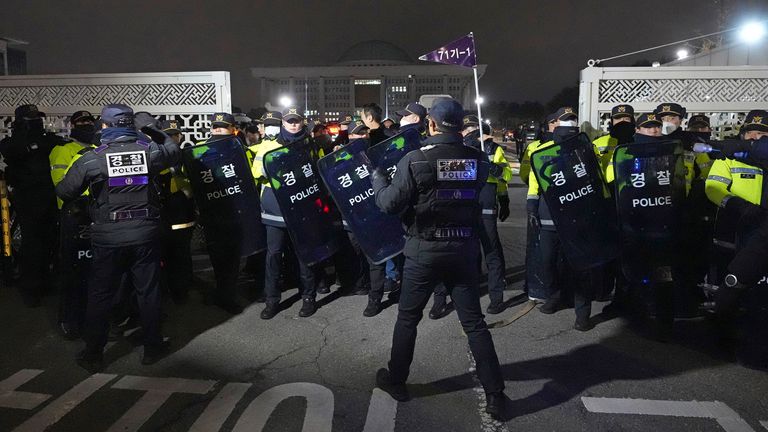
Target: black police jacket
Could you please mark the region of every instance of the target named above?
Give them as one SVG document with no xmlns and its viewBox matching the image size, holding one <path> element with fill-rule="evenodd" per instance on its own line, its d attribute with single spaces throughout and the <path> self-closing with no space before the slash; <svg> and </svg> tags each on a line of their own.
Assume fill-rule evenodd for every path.
<svg viewBox="0 0 768 432">
<path fill-rule="evenodd" d="M 13 135 L 0 141 L 0 151 L 7 165 L 5 173 L 9 185 L 15 188 L 44 190 L 53 192 L 53 185 L 50 174 L 50 167 L 49 154 L 56 145 L 67 142 L 62 138 L 50 133 L 42 133 L 38 135 L 28 135 L 14 131 Z"/>
<path fill-rule="evenodd" d="M 407 233 L 411 237 L 424 237 L 426 231 L 442 226 L 476 227 L 480 219 L 479 193 L 487 179 L 490 165 L 486 157 L 482 152 L 464 145 L 460 133 L 445 133 L 427 138 L 422 149 L 412 151 L 403 157 L 398 164 L 390 184 L 385 174 L 378 171 L 374 173 L 372 181 L 377 206 L 386 213 L 400 215 Z M 476 160 L 476 169 L 470 180 L 440 180 L 439 166 L 442 161 L 446 164 L 462 160 Z M 437 193 L 441 189 L 448 193 L 450 199 L 446 199 Z M 430 161 L 438 161 L 434 167 Z"/>
<path fill-rule="evenodd" d="M 137 146 L 137 136 L 122 136 L 102 144 L 101 151 L 90 151 L 74 162 L 64 178 L 56 187 L 56 194 L 66 202 L 76 199 L 87 189 L 96 184 L 104 184 L 109 178 L 104 160 L 109 153 L 117 153 L 132 149 Z M 162 232 L 160 217 L 150 217 L 112 222 L 100 220 L 94 220 L 91 233 L 92 243 L 97 246 L 106 247 L 117 247 L 143 244 L 158 240 Z M 154 186 L 161 171 L 179 163 L 180 148 L 169 136 L 161 146 L 151 141 L 146 147 L 148 156 L 149 184 Z M 98 193 L 91 189 L 90 200 L 91 213 L 97 213 L 98 209 L 95 209 Z"/>
</svg>

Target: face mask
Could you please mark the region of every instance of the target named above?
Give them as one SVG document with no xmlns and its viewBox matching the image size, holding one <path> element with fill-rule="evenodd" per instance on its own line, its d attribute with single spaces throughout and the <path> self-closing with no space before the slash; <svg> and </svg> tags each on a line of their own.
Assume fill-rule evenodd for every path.
<svg viewBox="0 0 768 432">
<path fill-rule="evenodd" d="M 565 121 L 561 120 L 560 122 L 559 120 L 559 126 L 562 127 L 573 127 L 577 126 L 577 121 L 573 120 Z"/>
<path fill-rule="evenodd" d="M 406 116 L 406 117 L 401 118 L 400 123 L 400 127 L 403 127 L 416 122 L 411 122 L 409 118 L 408 117 L 410 116 Z"/>
<path fill-rule="evenodd" d="M 709 140 L 711 137 L 711 132 L 692 132 L 692 134 L 704 140 Z"/>
<path fill-rule="evenodd" d="M 280 127 L 278 126 L 265 126 L 265 134 L 269 136 L 274 136 L 278 135 L 280 131 Z"/>
<path fill-rule="evenodd" d="M 631 122 L 627 122 L 623 121 L 623 122 L 618 123 L 611 126 L 610 135 L 618 140 L 619 144 L 629 143 L 632 139 L 635 132 L 635 127 Z"/>
<path fill-rule="evenodd" d="M 71 130 L 70 135 L 73 138 L 83 143 L 92 143 L 94 135 L 96 130 L 94 125 L 90 124 L 85 124 L 83 125 L 77 125 Z"/>
<path fill-rule="evenodd" d="M 662 134 L 665 135 L 669 135 L 679 128 L 676 124 L 669 122 L 663 122 L 662 127 Z"/>
</svg>

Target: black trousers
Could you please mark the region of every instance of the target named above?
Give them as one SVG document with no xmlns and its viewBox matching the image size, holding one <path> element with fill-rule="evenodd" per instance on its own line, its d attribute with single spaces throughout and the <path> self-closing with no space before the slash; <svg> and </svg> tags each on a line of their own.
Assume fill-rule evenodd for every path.
<svg viewBox="0 0 768 432">
<path fill-rule="evenodd" d="M 591 271 L 580 272 L 572 270 L 565 270 L 570 276 L 570 283 L 566 286 L 564 281 L 557 277 L 560 271 L 558 263 L 562 261 L 561 243 L 557 231 L 542 229 L 539 236 L 539 244 L 541 256 L 541 265 L 538 277 L 542 284 L 544 291 L 553 293 L 549 296 L 548 301 L 562 301 L 566 295 L 573 295 L 574 308 L 577 317 L 589 317 L 591 313 L 592 289 L 592 282 Z"/>
<path fill-rule="evenodd" d="M 237 284 L 240 267 L 240 245 L 235 235 L 229 235 L 227 230 L 223 228 L 219 231 L 206 227 L 206 235 L 207 247 L 216 282 L 215 292 L 205 294 L 210 301 L 216 302 L 227 303 L 235 302 L 237 298 Z M 218 237 L 213 237 L 218 234 Z"/>
<path fill-rule="evenodd" d="M 503 252 L 503 248 L 498 234 L 496 217 L 484 217 L 481 218 L 480 239 L 487 269 L 488 273 L 488 291 L 491 302 L 498 303 L 503 302 L 503 296 L 506 285 L 505 278 L 505 260 Z"/>
<path fill-rule="evenodd" d="M 85 220 L 69 207 L 75 203 L 66 203 L 62 209 L 60 220 L 58 270 L 61 290 L 59 302 L 59 321 L 70 325 L 77 326 L 84 324 L 87 299 L 87 281 L 91 266 L 92 256 L 89 233 L 89 225 L 84 225 Z"/>
<path fill-rule="evenodd" d="M 266 225 L 267 249 L 266 255 L 265 278 L 265 285 L 266 303 L 275 305 L 279 303 L 281 298 L 280 277 L 283 259 L 283 255 L 289 251 L 289 245 L 290 239 L 286 228 L 284 228 Z M 300 287 L 302 298 L 316 298 L 316 277 L 314 269 L 313 269 L 299 261 Z"/>
<path fill-rule="evenodd" d="M 172 296 L 179 298 L 186 297 L 193 278 L 193 266 L 191 254 L 191 241 L 194 230 L 193 227 L 183 229 L 173 230 L 169 228 L 164 233 L 163 251 L 164 275 L 166 279 L 168 288 Z"/>
<path fill-rule="evenodd" d="M 367 281 L 370 287 L 369 292 L 369 299 L 381 301 L 383 297 L 386 274 L 386 263 L 376 264 L 364 254 L 354 234 L 349 231 L 348 236 L 360 267 L 359 276 L 360 281 L 356 285 L 365 286 Z"/>
<path fill-rule="evenodd" d="M 138 304 L 143 332 L 145 346 L 157 346 L 163 341 L 160 330 L 161 298 L 159 285 L 160 267 L 160 248 L 155 242 L 140 245 L 117 247 L 109 247 L 93 246 L 93 264 L 88 286 L 88 301 L 86 317 L 85 339 L 88 351 L 101 352 L 107 341 L 107 336 L 114 298 L 119 289 L 123 273 L 129 273 Z"/>
<path fill-rule="evenodd" d="M 413 358 L 417 333 L 417 326 L 423 315 L 423 311 L 436 284 L 442 281 L 453 300 L 460 321 L 477 364 L 477 373 L 486 393 L 498 392 L 504 390 L 504 382 L 495 348 L 481 310 L 478 283 L 479 279 L 477 257 L 479 253 L 479 243 L 477 239 L 461 242 L 443 242 L 425 241 L 412 238 L 406 243 L 402 287 L 397 319 L 394 329 L 389 370 L 394 381 L 403 383 L 407 380 Z"/>
<path fill-rule="evenodd" d="M 21 293 L 24 298 L 31 300 L 41 296 L 50 280 L 50 268 L 57 242 L 57 210 L 55 196 L 48 190 L 18 188 L 14 191 L 13 204 L 21 230 L 20 265 L 20 283 Z"/>
</svg>

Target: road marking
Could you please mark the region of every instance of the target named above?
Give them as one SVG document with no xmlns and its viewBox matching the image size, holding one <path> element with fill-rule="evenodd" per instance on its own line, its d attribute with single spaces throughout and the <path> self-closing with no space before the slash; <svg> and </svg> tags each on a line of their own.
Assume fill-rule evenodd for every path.
<svg viewBox="0 0 768 432">
<path fill-rule="evenodd" d="M 385 392 L 378 388 L 374 388 L 372 394 L 370 403 L 363 432 L 393 432 L 395 429 L 395 423 L 397 411 L 397 401 Z"/>
<path fill-rule="evenodd" d="M 765 427 L 764 428 L 768 430 L 768 421 L 760 421 L 761 426 Z"/>
<path fill-rule="evenodd" d="M 722 402 L 676 401 L 614 398 L 600 398 L 582 397 L 582 402 L 587 410 L 594 413 L 621 414 L 629 414 L 682 417 L 709 418 L 716 420 L 723 429 L 729 432 L 755 432 L 735 411 Z"/>
<path fill-rule="evenodd" d="M 117 376 L 113 374 L 95 374 L 78 384 L 48 405 L 32 417 L 17 427 L 13 432 L 36 432 L 44 430 L 57 422 L 78 405 Z"/>
<path fill-rule="evenodd" d="M 232 432 L 258 432 L 263 430 L 271 414 L 280 402 L 291 397 L 304 397 L 307 403 L 306 412 L 304 419 L 302 432 L 331 432 L 334 409 L 334 395 L 330 390 L 323 386 L 317 384 L 300 382 L 280 385 L 265 391 L 252 401 L 243 413 L 234 428 Z"/>
<path fill-rule="evenodd" d="M 115 432 L 120 431 L 125 432 L 138 430 L 165 402 L 174 393 L 207 394 L 214 386 L 217 381 L 174 378 L 142 377 L 138 376 L 126 376 L 111 387 L 117 389 L 142 390 L 146 392 L 128 411 L 109 428 L 107 432 Z"/>
<path fill-rule="evenodd" d="M 189 432 L 208 432 L 220 430 L 222 426 L 246 392 L 253 385 L 248 383 L 229 383 L 224 387 L 208 405 L 189 430 Z"/>
<path fill-rule="evenodd" d="M 468 369 L 475 385 L 473 390 L 477 396 L 479 403 L 478 408 L 478 412 L 481 422 L 481 432 L 509 432 L 505 424 L 492 418 L 489 414 L 485 412 L 486 404 L 487 403 L 484 389 L 476 374 L 476 362 L 470 350 L 468 348 L 467 352 L 469 359 L 470 365 Z"/>
<path fill-rule="evenodd" d="M 38 393 L 34 393 L 14 390 L 31 380 L 45 371 L 34 369 L 23 369 L 6 379 L 0 382 L 0 407 L 31 410 L 50 398 L 53 395 Z"/>
</svg>

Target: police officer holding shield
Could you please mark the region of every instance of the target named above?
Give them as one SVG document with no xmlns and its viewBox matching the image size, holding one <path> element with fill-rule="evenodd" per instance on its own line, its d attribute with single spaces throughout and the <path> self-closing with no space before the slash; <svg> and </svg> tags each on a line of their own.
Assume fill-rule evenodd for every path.
<svg viewBox="0 0 768 432">
<path fill-rule="evenodd" d="M 78 356 L 78 363 L 90 371 L 102 368 L 102 353 L 107 340 L 110 314 L 116 290 L 124 273 L 129 272 L 138 299 L 144 338 L 143 364 L 151 364 L 159 360 L 167 348 L 160 331 L 160 318 L 161 306 L 159 285 L 160 267 L 160 240 L 162 233 L 159 194 L 154 183 L 161 170 L 178 163 L 179 146 L 156 126 L 155 119 L 148 115 L 134 116 L 132 108 L 121 104 L 109 104 L 101 111 L 102 130 L 101 145 L 76 161 L 56 188 L 57 195 L 66 202 L 76 199 L 88 188 L 90 195 L 90 211 L 93 221 L 91 236 L 92 240 L 93 262 L 88 287 L 88 300 L 85 335 L 86 347 Z M 137 129 L 152 137 L 153 142 L 143 142 Z"/>
<path fill-rule="evenodd" d="M 444 283 L 452 297 L 472 352 L 477 362 L 477 372 L 486 394 L 486 412 L 497 418 L 502 416 L 504 404 L 504 382 L 492 339 L 483 317 L 480 305 L 478 261 L 480 247 L 478 230 L 480 214 L 479 195 L 488 175 L 489 162 L 482 152 L 464 145 L 460 133 L 463 111 L 462 105 L 453 100 L 441 100 L 432 107 L 428 127 L 430 135 L 422 149 L 410 152 L 397 164 L 397 170 L 390 184 L 386 174 L 378 171 L 373 175 L 373 186 L 377 205 L 388 214 L 400 214 L 407 232 L 402 292 L 400 299 L 398 317 L 394 329 L 391 355 L 388 367 L 377 371 L 377 385 L 398 401 L 408 401 L 409 394 L 405 384 L 413 357 L 418 324 L 430 295 L 436 284 Z"/>
</svg>

